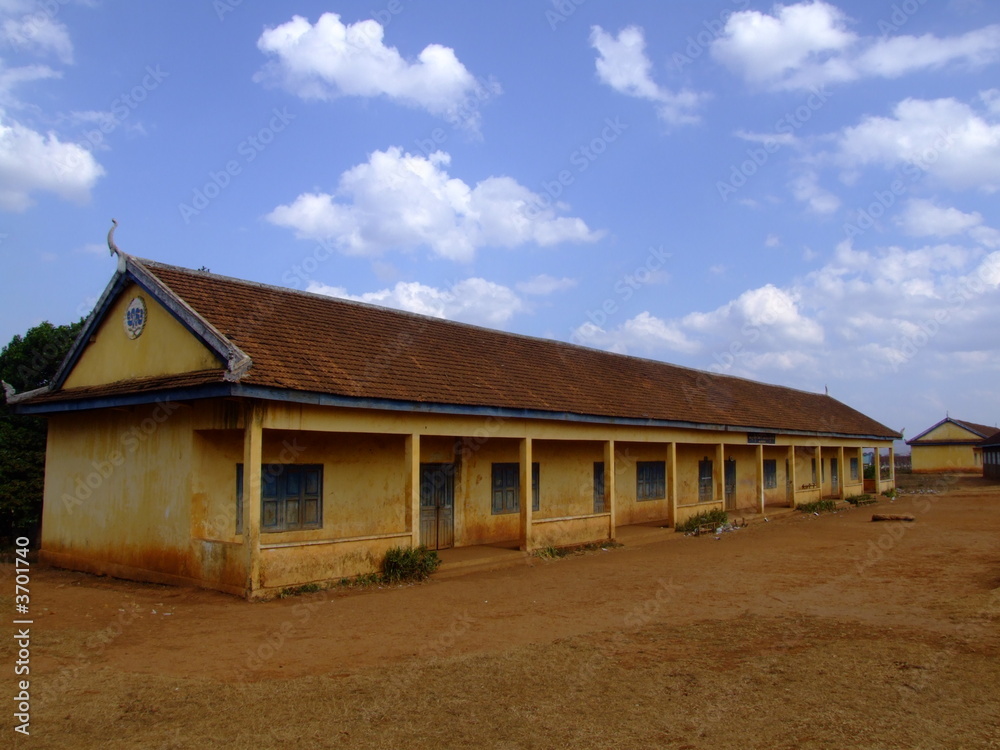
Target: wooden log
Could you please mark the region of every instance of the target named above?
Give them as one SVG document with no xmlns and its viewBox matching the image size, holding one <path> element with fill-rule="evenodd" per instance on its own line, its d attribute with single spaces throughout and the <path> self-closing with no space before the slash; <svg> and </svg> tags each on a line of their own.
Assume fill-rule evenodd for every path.
<svg viewBox="0 0 1000 750">
<path fill-rule="evenodd" d="M 872 519 L 873 522 L 882 521 L 901 521 L 912 522 L 917 519 L 912 515 L 906 514 L 873 514 Z"/>
</svg>

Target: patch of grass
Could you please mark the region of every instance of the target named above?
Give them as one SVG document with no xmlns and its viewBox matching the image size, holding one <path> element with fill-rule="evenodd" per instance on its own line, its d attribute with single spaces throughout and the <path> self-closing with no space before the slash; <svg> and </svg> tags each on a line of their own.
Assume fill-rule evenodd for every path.
<svg viewBox="0 0 1000 750">
<path fill-rule="evenodd" d="M 552 560 L 574 555 L 586 554 L 610 549 L 619 548 L 625 545 L 613 540 L 607 540 L 602 542 L 594 542 L 564 547 L 555 547 L 550 545 L 535 551 L 534 556 L 543 559 Z"/>
<path fill-rule="evenodd" d="M 423 581 L 436 571 L 441 561 L 436 551 L 430 550 L 424 545 L 416 547 L 393 547 L 386 552 L 381 565 L 381 573 L 383 582 L 390 584 L 415 581 Z"/>
<path fill-rule="evenodd" d="M 832 499 L 822 499 L 814 502 L 801 504 L 797 506 L 797 510 L 807 513 L 831 512 L 836 510 L 836 501 Z"/>
<path fill-rule="evenodd" d="M 687 533 L 695 531 L 699 526 L 710 523 L 716 526 L 720 526 L 728 522 L 728 513 L 720 508 L 700 513 L 687 519 L 684 523 L 675 526 L 677 532 Z"/>
<path fill-rule="evenodd" d="M 866 493 L 864 494 L 854 495 L 845 497 L 845 501 L 856 507 L 871 504 L 877 502 L 870 494 Z"/>
<path fill-rule="evenodd" d="M 297 586 L 287 587 L 281 590 L 277 597 L 281 599 L 293 596 L 314 593 L 324 590 L 328 586 L 314 582 Z"/>
</svg>

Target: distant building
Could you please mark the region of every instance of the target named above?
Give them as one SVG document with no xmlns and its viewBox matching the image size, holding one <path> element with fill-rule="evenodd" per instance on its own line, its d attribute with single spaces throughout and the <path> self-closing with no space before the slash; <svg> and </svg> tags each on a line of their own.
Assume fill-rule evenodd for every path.
<svg viewBox="0 0 1000 750">
<path fill-rule="evenodd" d="M 912 472 L 917 473 L 980 473 L 983 468 L 981 444 L 984 440 L 1000 434 L 999 428 L 947 417 L 907 442 L 911 449 Z"/>
<path fill-rule="evenodd" d="M 983 476 L 990 479 L 1000 480 L 1000 431 L 992 436 L 984 439 L 980 445 L 982 454 Z"/>
<path fill-rule="evenodd" d="M 619 524 L 676 524 L 709 509 L 762 512 L 769 505 L 788 506 L 863 492 L 863 453 L 889 469 L 872 480 L 874 492 L 892 487 L 892 443 L 900 434 L 829 396 L 772 385 L 214 275 L 120 255 L 119 267 L 51 385 L 9 399 L 18 412 L 49 419 L 41 558 L 61 567 L 167 583 L 192 583 L 254 598 L 288 587 L 371 572 L 389 547 L 425 544 L 433 549 L 507 542 L 526 551 L 612 539 Z"/>
</svg>

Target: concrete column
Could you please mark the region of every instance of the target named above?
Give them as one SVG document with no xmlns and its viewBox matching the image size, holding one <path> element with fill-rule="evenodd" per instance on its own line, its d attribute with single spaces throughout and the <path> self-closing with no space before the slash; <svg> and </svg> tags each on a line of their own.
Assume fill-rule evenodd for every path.
<svg viewBox="0 0 1000 750">
<path fill-rule="evenodd" d="M 892 488 L 895 488 L 895 462 L 894 447 L 890 445 L 889 452 L 889 457 L 890 479 L 891 484 Z"/>
<path fill-rule="evenodd" d="M 666 485 L 669 512 L 668 525 L 672 527 L 676 527 L 678 497 L 677 499 L 676 442 L 669 442 L 667 449 L 667 457 L 666 468 L 667 472 Z"/>
<path fill-rule="evenodd" d="M 880 463 L 880 450 L 877 446 L 873 448 L 873 453 L 874 475 L 875 479 L 874 492 L 877 497 L 881 492 Z"/>
<path fill-rule="evenodd" d="M 817 474 L 816 478 L 820 492 L 820 498 L 823 498 L 824 482 L 824 469 L 822 461 L 822 447 L 817 444 L 815 451 L 817 466 Z"/>
<path fill-rule="evenodd" d="M 845 465 L 845 452 L 843 446 L 839 446 L 837 455 L 838 469 L 838 498 L 843 501 L 846 497 L 846 491 L 845 486 L 848 475 L 848 469 Z"/>
<path fill-rule="evenodd" d="M 604 460 L 605 470 L 604 493 L 604 506 L 609 515 L 608 538 L 612 540 L 616 539 L 616 483 L 615 440 L 609 440 L 604 443 Z"/>
<path fill-rule="evenodd" d="M 758 507 L 760 513 L 764 514 L 765 504 L 764 471 L 764 445 L 757 445 L 756 450 L 756 487 Z"/>
<path fill-rule="evenodd" d="M 725 503 L 725 479 L 724 470 L 725 452 L 723 443 L 718 443 L 716 451 L 716 459 L 713 473 L 716 492 L 715 501 Z"/>
<path fill-rule="evenodd" d="M 790 445 L 788 449 L 789 469 L 790 474 L 791 492 L 790 504 L 792 508 L 796 508 L 796 493 L 797 487 L 795 445 Z"/>
<path fill-rule="evenodd" d="M 242 521 L 244 550 L 246 566 L 245 595 L 249 600 L 255 598 L 262 585 L 260 557 L 261 515 L 262 430 L 264 413 L 263 404 L 259 401 L 251 400 L 245 403 L 244 419 L 243 482 Z"/>
<path fill-rule="evenodd" d="M 405 512 L 407 529 L 411 534 L 411 546 L 416 547 L 421 544 L 420 535 L 420 435 L 415 433 L 404 436 L 404 474 L 405 478 L 404 491 Z"/>
<path fill-rule="evenodd" d="M 519 490 L 520 520 L 520 550 L 529 552 L 533 550 L 532 543 L 532 444 L 532 438 L 526 437 L 520 440 L 520 463 Z"/>
</svg>

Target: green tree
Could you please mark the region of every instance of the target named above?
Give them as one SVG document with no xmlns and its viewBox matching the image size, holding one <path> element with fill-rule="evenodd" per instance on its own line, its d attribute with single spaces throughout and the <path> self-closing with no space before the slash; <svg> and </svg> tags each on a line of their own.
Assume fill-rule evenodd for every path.
<svg viewBox="0 0 1000 750">
<path fill-rule="evenodd" d="M 39 532 L 42 506 L 47 425 L 43 418 L 12 414 L 4 393 L 0 398 L 0 545 L 7 546 L 19 535 L 27 535 L 35 544 Z M 83 324 L 83 319 L 75 324 L 59 326 L 46 322 L 32 328 L 23 336 L 17 335 L 0 351 L 0 378 L 20 392 L 42 387 L 51 381 Z"/>
</svg>

